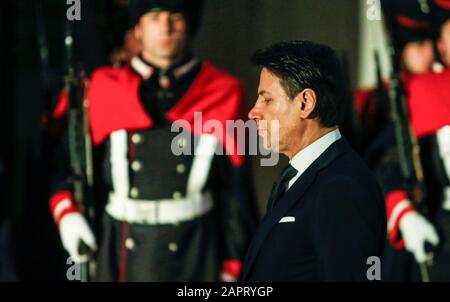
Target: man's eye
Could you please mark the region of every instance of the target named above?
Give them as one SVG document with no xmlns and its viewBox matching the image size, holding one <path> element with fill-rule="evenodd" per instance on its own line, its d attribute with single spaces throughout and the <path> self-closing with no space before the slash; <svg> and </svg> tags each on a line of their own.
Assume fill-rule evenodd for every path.
<svg viewBox="0 0 450 302">
<path fill-rule="evenodd" d="M 264 99 L 265 104 L 266 103 L 269 103 L 273 100 L 271 99 Z"/>
</svg>

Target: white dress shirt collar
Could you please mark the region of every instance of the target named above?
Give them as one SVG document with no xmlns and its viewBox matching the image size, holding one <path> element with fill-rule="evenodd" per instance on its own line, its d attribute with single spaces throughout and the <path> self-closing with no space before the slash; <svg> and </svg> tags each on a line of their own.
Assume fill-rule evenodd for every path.
<svg viewBox="0 0 450 302">
<path fill-rule="evenodd" d="M 290 188 L 295 182 L 315 160 L 324 152 L 328 149 L 331 145 L 342 137 L 339 129 L 335 129 L 315 141 L 299 152 L 291 159 L 290 163 L 298 172 L 289 182 L 288 188 Z"/>
</svg>

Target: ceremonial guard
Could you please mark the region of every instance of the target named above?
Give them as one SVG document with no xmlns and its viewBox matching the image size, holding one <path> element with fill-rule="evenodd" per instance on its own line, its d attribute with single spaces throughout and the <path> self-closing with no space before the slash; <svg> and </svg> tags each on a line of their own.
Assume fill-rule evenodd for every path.
<svg viewBox="0 0 450 302">
<path fill-rule="evenodd" d="M 420 148 L 420 157 L 423 168 L 423 174 L 425 193 L 424 200 L 426 212 L 436 231 L 438 240 L 433 249 L 426 250 L 430 277 L 430 281 L 450 281 L 450 88 L 450 0 L 432 0 L 431 5 L 431 19 L 434 29 L 436 44 L 439 54 L 439 60 L 444 66 L 426 74 L 414 77 L 410 83 L 408 93 L 408 104 L 412 129 L 417 137 Z M 433 238 L 426 238 L 426 242 L 433 242 Z"/>
<path fill-rule="evenodd" d="M 391 33 L 393 47 L 398 55 L 393 58 L 394 71 L 404 70 L 400 73 L 401 86 L 390 94 L 390 114 L 392 123 L 385 132 L 384 141 L 396 141 L 396 147 L 391 146 L 384 149 L 376 163 L 375 167 L 385 194 L 388 222 L 388 235 L 390 244 L 387 248 L 384 261 L 384 280 L 389 281 L 427 281 L 450 280 L 442 271 L 449 270 L 443 265 L 435 265 L 443 241 L 435 221 L 436 210 L 441 202 L 445 181 L 436 179 L 436 173 L 441 170 L 436 164 L 439 160 L 435 135 L 438 128 L 436 122 L 441 127 L 445 126 L 442 116 L 446 110 L 443 102 L 432 104 L 429 100 L 431 91 L 439 95 L 447 89 L 439 85 L 439 79 L 432 85 L 423 85 L 423 79 L 431 76 L 431 65 L 433 61 L 432 26 L 436 22 L 433 3 L 426 1 L 408 1 L 409 7 L 402 1 L 384 1 L 383 6 L 388 27 Z M 405 38 L 419 43 L 416 50 L 407 48 L 409 43 Z M 429 110 L 423 110 L 424 100 L 428 100 L 425 107 Z M 428 132 L 424 132 L 422 128 L 426 123 Z M 432 68 L 437 69 L 439 65 L 435 63 Z M 411 57 L 410 64 L 404 59 Z M 429 70 L 417 68 L 427 66 Z"/>
<path fill-rule="evenodd" d="M 225 125 L 226 120 L 237 120 L 243 117 L 244 94 L 242 85 L 236 78 L 206 62 L 199 61 L 190 53 L 192 37 L 196 30 L 202 1 L 192 0 L 130 0 L 129 4 L 130 16 L 136 25 L 134 32 L 142 47 L 141 54 L 133 58 L 130 64 L 120 68 L 101 67 L 92 74 L 88 92 L 90 133 L 94 147 L 106 150 L 101 160 L 100 180 L 95 185 L 105 192 L 107 201 L 100 234 L 95 236 L 85 218 L 80 213 L 75 201 L 67 167 L 61 164 L 55 173 L 53 191 L 50 203 L 52 214 L 59 228 L 63 245 L 71 256 L 80 256 L 79 247 L 81 241 L 93 250 L 98 247 L 96 281 L 236 281 L 241 271 L 241 262 L 258 219 L 258 213 L 249 166 L 245 156 L 237 154 L 238 143 Z M 55 112 L 56 117 L 66 112 L 67 100 L 63 96 Z M 223 125 L 223 132 L 206 128 L 209 121 Z M 182 126 L 190 131 L 188 135 L 178 133 Z M 201 125 L 196 123 L 201 112 Z"/>
<path fill-rule="evenodd" d="M 355 106 L 360 117 L 363 135 L 363 143 L 362 150 L 365 160 L 376 173 L 385 197 L 388 221 L 388 242 L 382 264 L 383 281 L 421 281 L 419 270 L 413 255 L 404 249 L 404 242 L 399 234 L 399 222 L 404 213 L 397 213 L 402 208 L 396 208 L 399 196 L 392 193 L 404 190 L 407 186 L 404 182 L 404 177 L 400 166 L 401 156 L 397 147 L 405 143 L 396 135 L 404 133 L 399 129 L 406 129 L 409 124 L 408 116 L 397 114 L 402 103 L 406 105 L 406 90 L 412 77 L 417 74 L 425 73 L 431 70 L 434 59 L 433 43 L 429 18 L 430 8 L 427 1 L 387 0 L 381 2 L 384 14 L 383 20 L 390 35 L 392 59 L 391 81 L 384 81 L 381 77 L 381 70 L 379 58 L 375 57 L 377 68 L 377 85 L 376 89 L 360 90 L 355 93 Z M 416 231 L 409 226 L 402 229 L 405 233 L 414 235 Z M 425 219 L 424 224 L 430 225 Z"/>
</svg>

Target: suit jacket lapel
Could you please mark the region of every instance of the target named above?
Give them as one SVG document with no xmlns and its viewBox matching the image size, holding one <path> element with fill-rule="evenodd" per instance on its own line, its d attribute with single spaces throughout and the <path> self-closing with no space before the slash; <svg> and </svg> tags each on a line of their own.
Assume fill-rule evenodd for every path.
<svg viewBox="0 0 450 302">
<path fill-rule="evenodd" d="M 248 276 L 253 266 L 260 249 L 264 241 L 271 230 L 279 221 L 301 198 L 315 179 L 318 172 L 319 171 L 327 166 L 341 155 L 350 149 L 350 147 L 344 138 L 341 139 L 332 144 L 299 178 L 289 190 L 284 195 L 272 212 L 266 214 L 259 226 L 248 249 L 244 264 L 243 279 L 244 281 Z"/>
</svg>

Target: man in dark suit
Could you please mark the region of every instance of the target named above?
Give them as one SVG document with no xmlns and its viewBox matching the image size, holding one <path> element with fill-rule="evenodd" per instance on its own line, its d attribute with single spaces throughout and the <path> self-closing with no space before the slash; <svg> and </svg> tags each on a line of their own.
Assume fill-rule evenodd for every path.
<svg viewBox="0 0 450 302">
<path fill-rule="evenodd" d="M 386 217 L 383 197 L 374 177 L 363 162 L 341 135 L 338 128 L 339 120 L 344 103 L 343 93 L 344 89 L 340 66 L 333 50 L 328 47 L 304 41 L 278 43 L 256 53 L 253 59 L 256 64 L 262 67 L 257 101 L 248 116 L 258 124 L 258 133 L 270 149 L 288 156 L 291 161 L 273 187 L 266 214 L 251 243 L 244 264 L 243 281 L 367 281 L 373 258 L 381 256 L 386 238 Z"/>
</svg>

